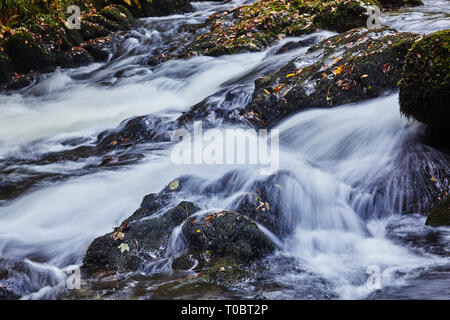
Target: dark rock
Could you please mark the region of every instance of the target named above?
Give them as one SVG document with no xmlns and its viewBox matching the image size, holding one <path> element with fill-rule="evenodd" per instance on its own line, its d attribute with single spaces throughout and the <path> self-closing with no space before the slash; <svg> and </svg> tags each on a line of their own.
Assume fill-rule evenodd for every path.
<svg viewBox="0 0 450 320">
<path fill-rule="evenodd" d="M 81 66 L 86 65 L 93 62 L 95 60 L 91 56 L 86 50 L 82 49 L 79 50 L 74 48 L 72 48 L 67 51 L 63 52 L 58 52 L 56 55 L 56 64 L 63 68 L 73 68 Z"/>
<path fill-rule="evenodd" d="M 8 56 L 12 59 L 16 71 L 22 73 L 33 71 L 37 71 L 52 70 L 54 67 L 54 59 L 51 55 L 38 45 L 32 36 L 26 32 L 22 32 L 12 35 L 6 42 L 6 49 Z"/>
<path fill-rule="evenodd" d="M 108 59 L 111 46 L 112 45 L 108 42 L 89 42 L 91 43 L 84 44 L 83 47 L 93 58 L 95 62 L 102 62 Z"/>
<path fill-rule="evenodd" d="M 268 254 L 274 250 L 274 247 L 268 238 L 258 227 L 255 223 L 245 216 L 231 211 L 223 211 L 209 214 L 204 217 L 190 217 L 183 226 L 183 234 L 186 239 L 189 249 L 198 253 L 207 252 L 213 258 L 218 258 L 239 263 L 250 263 Z"/>
<path fill-rule="evenodd" d="M 397 8 L 405 6 L 418 6 L 423 5 L 423 2 L 420 0 L 378 0 L 383 7 L 386 8 Z"/>
<path fill-rule="evenodd" d="M 440 31 L 424 37 L 419 41 L 415 43 L 408 53 L 403 71 L 402 78 L 399 83 L 400 93 L 400 110 L 405 116 L 413 118 L 430 126 L 444 135 L 450 136 L 450 110 L 448 106 L 450 99 L 450 30 Z"/>
<path fill-rule="evenodd" d="M 428 216 L 425 224 L 433 227 L 446 226 L 450 226 L 450 197 L 448 197 L 442 201 L 433 208 L 430 212 Z"/>
<path fill-rule="evenodd" d="M 13 72 L 14 66 L 10 58 L 2 54 L 0 54 L 0 85 L 10 82 L 13 78 Z M 3 46 L 0 47 L 3 49 Z"/>
<path fill-rule="evenodd" d="M 100 13 L 104 17 L 120 26 L 123 30 L 127 30 L 132 28 L 136 23 L 136 21 L 131 13 L 128 9 L 123 6 L 119 5 L 115 5 L 113 6 L 109 6 L 104 8 Z"/>
<path fill-rule="evenodd" d="M 292 222 L 290 223 L 289 219 L 283 215 L 282 205 L 282 201 L 281 197 L 283 188 L 287 179 L 289 179 L 290 174 L 286 172 L 280 172 L 257 182 L 251 187 L 247 193 L 235 199 L 232 209 L 246 216 L 268 228 L 272 232 L 280 236 L 285 235 L 291 231 Z"/>
<path fill-rule="evenodd" d="M 98 147 L 101 149 L 110 149 L 130 147 L 139 143 L 147 142 L 151 141 L 155 142 L 170 141 L 169 131 L 172 125 L 170 122 L 168 123 L 161 118 L 150 116 L 141 116 L 123 122 L 117 129 L 106 131 L 98 135 Z"/>
<path fill-rule="evenodd" d="M 117 270 L 122 272 L 129 271 L 135 271 L 142 267 L 146 261 L 152 261 L 155 255 L 161 257 L 168 240 L 174 228 L 179 225 L 191 215 L 199 210 L 195 205 L 189 202 L 181 202 L 176 206 L 160 215 L 156 215 L 163 205 L 168 204 L 164 194 L 157 197 L 154 195 L 147 196 L 144 200 L 140 208 L 127 220 L 123 222 L 120 228 L 124 235 L 124 240 L 114 240 L 110 234 L 95 239 L 88 248 L 84 261 L 85 267 L 89 270 Z M 119 245 L 127 245 L 129 250 L 121 252 Z M 121 227 L 130 224 L 126 229 Z M 153 254 L 153 258 L 149 254 Z"/>
<path fill-rule="evenodd" d="M 193 10 L 193 8 L 189 0 L 154 0 L 152 1 L 153 9 L 153 15 L 158 16 L 162 16 L 174 14 L 179 13 L 183 13 L 188 12 Z"/>
<path fill-rule="evenodd" d="M 0 285 L 0 300 L 17 300 L 21 297 L 17 295 L 10 290 Z"/>
<path fill-rule="evenodd" d="M 81 25 L 81 30 L 83 41 L 89 41 L 89 40 L 108 36 L 110 33 L 110 31 L 102 26 L 92 23 L 83 21 Z"/>
<path fill-rule="evenodd" d="M 286 116 L 296 111 L 308 108 L 329 107 L 376 97 L 390 89 L 395 90 L 402 70 L 406 53 L 416 39 L 416 35 L 409 33 L 400 33 L 392 29 L 382 28 L 374 30 L 361 30 L 355 29 L 326 39 L 309 49 L 307 59 L 319 61 L 311 65 L 300 68 L 295 67 L 298 62 L 296 58 L 273 74 L 261 78 L 256 81 L 252 102 L 241 112 L 242 120 L 248 120 L 258 127 L 271 127 Z M 302 56 L 297 59 L 302 60 L 306 57 Z"/>
</svg>

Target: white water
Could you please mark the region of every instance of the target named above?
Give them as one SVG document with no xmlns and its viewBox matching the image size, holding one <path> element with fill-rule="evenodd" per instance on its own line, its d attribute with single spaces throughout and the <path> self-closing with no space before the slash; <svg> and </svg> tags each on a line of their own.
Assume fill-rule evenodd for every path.
<svg viewBox="0 0 450 320">
<path fill-rule="evenodd" d="M 280 201 L 284 213 L 292 223 L 295 232 L 276 244 L 281 248 L 277 254 L 294 258 L 302 268 L 329 281 L 341 298 L 364 298 L 370 293 L 365 286 L 367 266 L 378 265 L 383 271 L 383 285 L 403 286 L 396 274 L 400 270 L 410 276 L 427 268 L 448 263 L 448 259 L 426 253 L 419 254 L 386 238 L 386 225 L 400 212 L 401 202 L 414 199 L 408 184 L 392 184 L 396 177 L 402 177 L 407 183 L 416 171 L 397 159 L 412 156 L 401 146 L 411 141 L 417 126 L 400 117 L 396 93 L 373 100 L 331 109 L 311 110 L 294 115 L 279 125 L 281 141 L 280 168 L 293 174 L 285 180 Z M 71 137 L 93 137 L 102 130 L 114 127 L 131 116 L 150 114 L 163 114 L 174 118 L 194 104 L 219 91 L 226 84 L 241 78 L 262 65 L 282 64 L 290 59 L 289 53 L 274 58 L 262 53 L 243 54 L 217 58 L 203 57 L 169 62 L 151 72 L 139 65 L 139 55 L 128 55 L 146 39 L 162 36 L 153 31 L 138 40 L 129 39 L 123 46 L 127 49 L 122 58 L 105 65 L 98 64 L 76 70 L 57 71 L 22 95 L 0 96 L 0 159 L 15 156 L 26 158 L 32 153 L 40 154 L 69 147 L 60 144 L 63 139 Z M 216 181 L 232 169 L 240 169 L 238 179 L 245 182 L 241 190 L 224 199 L 219 196 L 206 199 L 198 198 L 196 203 L 206 209 L 229 207 L 236 196 L 261 178 L 259 168 L 248 166 L 175 166 L 170 161 L 170 148 L 150 153 L 141 162 L 113 171 L 102 171 L 47 185 L 0 206 L 0 257 L 5 258 L 29 258 L 38 274 L 61 269 L 73 264 L 80 264 L 90 242 L 95 238 L 109 232 L 136 209 L 145 195 L 159 191 L 172 180 L 187 173 L 203 178 L 206 183 Z M 51 287 L 60 285 L 62 273 L 54 271 L 47 281 L 31 281 L 24 291 L 36 292 L 28 298 L 51 297 Z M 111 75 L 122 65 L 129 69 L 131 77 L 111 80 Z M 93 160 L 87 159 L 72 163 L 64 163 L 56 170 L 64 172 Z M 292 282 L 296 274 L 278 274 L 275 280 L 284 283 Z M 177 16 L 164 20 L 186 19 L 195 22 L 199 13 Z M 180 248 L 175 234 L 167 254 L 174 253 Z M 75 80 L 77 76 L 93 72 L 100 68 L 88 81 Z M 376 188 L 385 188 L 387 194 L 374 200 Z M 105 87 L 98 84 L 106 78 L 117 84 Z M 290 297 L 285 293 L 279 292 L 267 297 Z M 42 165 L 33 170 L 50 170 Z"/>
</svg>

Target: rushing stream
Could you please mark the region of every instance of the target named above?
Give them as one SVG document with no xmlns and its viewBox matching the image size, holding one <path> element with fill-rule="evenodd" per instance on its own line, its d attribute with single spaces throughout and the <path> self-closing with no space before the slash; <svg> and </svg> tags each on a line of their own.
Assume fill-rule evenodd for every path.
<svg viewBox="0 0 450 320">
<path fill-rule="evenodd" d="M 116 41 L 107 62 L 70 70 L 58 70 L 20 91 L 0 95 L 0 198 L 0 268 L 9 269 L 12 284 L 27 298 L 71 297 L 71 293 L 64 290 L 65 268 L 71 265 L 80 265 L 90 241 L 109 232 L 136 209 L 145 195 L 159 191 L 175 178 L 188 174 L 198 177 L 201 183 L 192 186 L 191 200 L 204 209 L 229 209 L 234 199 L 261 178 L 259 168 L 252 166 L 212 165 L 175 165 L 171 160 L 171 142 L 151 142 L 126 151 L 133 160 L 114 166 L 99 166 L 104 157 L 97 154 L 80 156 L 72 151 L 91 146 L 100 132 L 117 127 L 123 121 L 135 116 L 152 115 L 169 123 L 195 104 L 207 99 L 221 108 L 232 109 L 246 105 L 251 99 L 255 79 L 286 64 L 294 57 L 306 53 L 307 47 L 275 55 L 276 50 L 291 39 L 284 39 L 267 51 L 218 57 L 195 57 L 185 60 L 171 60 L 157 67 L 147 66 L 148 58 L 174 44 L 183 43 L 188 35 L 178 31 L 180 25 L 200 23 L 214 12 L 235 7 L 246 1 L 236 0 L 226 3 L 195 2 L 196 11 L 185 15 L 143 19 L 139 27 Z M 397 92 L 390 92 L 374 100 L 328 109 L 308 110 L 294 115 L 276 126 L 280 133 L 280 169 L 287 173 L 280 203 L 292 226 L 293 232 L 281 239 L 264 229 L 277 246 L 277 251 L 262 262 L 271 267 L 256 281 L 241 284 L 231 291 L 212 286 L 175 288 L 168 291 L 161 288 L 175 281 L 179 275 L 171 273 L 169 260 L 183 250 L 183 243 L 178 240 L 180 228 L 175 229 L 167 250 L 167 259 L 144 274 L 112 275 L 81 298 L 258 298 L 281 299 L 366 298 L 412 299 L 423 298 L 450 299 L 449 228 L 432 229 L 424 225 L 425 217 L 414 213 L 401 215 L 408 203 L 417 202 L 426 207 L 429 195 L 414 182 L 422 178 L 416 167 L 417 161 L 427 161 L 431 171 L 441 166 L 450 167 L 449 156 L 422 143 L 420 139 L 421 125 L 400 117 Z M 403 31 L 426 33 L 450 27 L 450 0 L 429 1 L 424 8 L 403 9 L 383 17 L 383 23 Z M 232 171 L 235 180 L 233 190 L 206 197 L 200 191 Z M 378 266 L 382 272 L 382 289 L 373 294 L 366 286 L 368 266 Z M 316 43 L 333 33 L 322 31 L 305 37 Z M 238 96 L 230 102 L 224 98 L 230 90 Z M 220 124 L 220 119 L 212 119 L 212 123 Z"/>
</svg>

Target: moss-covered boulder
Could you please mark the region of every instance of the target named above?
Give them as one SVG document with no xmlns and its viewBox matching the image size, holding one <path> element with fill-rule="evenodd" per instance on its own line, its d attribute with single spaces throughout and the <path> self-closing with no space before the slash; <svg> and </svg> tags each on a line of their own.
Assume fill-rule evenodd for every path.
<svg viewBox="0 0 450 320">
<path fill-rule="evenodd" d="M 123 6 L 120 5 L 110 6 L 104 8 L 99 14 L 120 26 L 123 30 L 127 30 L 131 28 L 136 24 L 136 20 L 128 9 Z"/>
<path fill-rule="evenodd" d="M 403 71 L 402 77 L 399 83 L 400 93 L 400 109 L 402 113 L 409 118 L 413 118 L 430 126 L 439 131 L 450 132 L 450 110 L 449 104 L 450 98 L 450 30 L 441 31 L 425 36 L 415 43 L 406 56 L 406 60 Z"/>
<path fill-rule="evenodd" d="M 54 67 L 54 59 L 51 54 L 47 52 L 40 46 L 38 44 L 30 33 L 26 32 L 21 32 L 13 35 L 7 40 L 5 45 L 8 56 L 12 59 L 16 71 L 18 72 L 25 73 L 31 71 L 42 71 Z"/>
<path fill-rule="evenodd" d="M 14 66 L 14 65 L 11 59 L 6 55 L 5 47 L 5 43 L 1 38 L 0 41 L 0 85 L 7 83 L 12 80 L 14 73 L 13 74 Z"/>
<path fill-rule="evenodd" d="M 418 6 L 423 5 L 423 2 L 420 0 L 378 0 L 383 7 L 386 8 L 395 8 L 407 6 Z"/>
<path fill-rule="evenodd" d="M 405 33 L 400 33 L 395 30 L 386 28 L 372 30 L 362 29 L 354 29 L 324 40 L 317 45 L 312 46 L 308 51 L 306 57 L 302 55 L 289 63 L 273 74 L 262 77 L 255 82 L 255 89 L 251 103 L 243 110 L 238 118 L 241 121 L 247 121 L 259 127 L 271 127 L 286 116 L 296 111 L 308 108 L 330 107 L 363 100 L 379 96 L 390 89 L 396 89 L 404 63 L 404 57 L 417 38 L 417 34 Z M 310 65 L 305 65 L 304 61 L 318 61 Z"/>
<path fill-rule="evenodd" d="M 217 258 L 240 263 L 250 263 L 260 258 L 274 250 L 274 246 L 267 237 L 258 227 L 258 226 L 247 217 L 238 213 L 229 211 L 223 211 L 208 214 L 208 215 L 201 217 L 194 216 L 187 220 L 183 227 L 183 234 L 186 239 L 188 247 L 193 251 L 199 253 L 207 252 L 212 258 Z"/>
<path fill-rule="evenodd" d="M 321 28 L 340 32 L 365 25 L 368 17 L 365 5 L 378 4 L 376 0 L 366 0 L 362 1 L 350 0 L 321 1 L 317 0 L 287 0 L 282 2 L 274 0 L 261 0 L 249 5 L 242 6 L 235 9 L 215 14 L 209 17 L 205 24 L 207 31 L 202 31 L 184 54 L 186 56 L 197 54 L 216 56 L 241 52 L 262 50 L 284 35 L 295 36 L 313 32 L 317 29 Z"/>
<path fill-rule="evenodd" d="M 131 11 L 135 17 L 162 16 L 174 14 L 178 14 L 188 12 L 194 10 L 189 0 L 112 0 L 109 2 L 116 4 L 122 5 Z"/>
<path fill-rule="evenodd" d="M 169 204 L 169 200 L 170 196 L 162 194 L 158 195 L 153 194 L 144 198 L 140 208 L 128 219 L 126 220 L 110 234 L 105 235 L 94 240 L 89 247 L 84 259 L 84 266 L 89 270 L 117 270 L 122 272 L 131 271 L 135 271 L 142 267 L 145 262 L 162 257 L 166 246 L 173 229 L 179 225 L 190 216 L 199 210 L 195 205 L 189 202 L 182 202 L 170 209 L 164 210 L 164 207 Z M 166 211 L 159 215 L 160 210 Z"/>
<path fill-rule="evenodd" d="M 446 226 L 450 226 L 450 197 L 448 197 L 442 201 L 433 208 L 430 212 L 428 216 L 425 224 L 433 227 Z"/>
</svg>

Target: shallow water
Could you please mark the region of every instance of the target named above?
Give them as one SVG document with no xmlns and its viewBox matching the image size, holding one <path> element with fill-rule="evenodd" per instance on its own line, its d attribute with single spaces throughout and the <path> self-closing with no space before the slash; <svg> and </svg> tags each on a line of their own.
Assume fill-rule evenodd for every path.
<svg viewBox="0 0 450 320">
<path fill-rule="evenodd" d="M 196 57 L 186 60 L 174 60 L 157 67 L 146 67 L 147 58 L 156 50 L 162 50 L 171 42 L 184 42 L 186 35 L 175 30 L 179 25 L 199 23 L 213 12 L 235 7 L 241 0 L 223 4 L 199 2 L 194 13 L 161 18 L 143 19 L 141 26 L 116 42 L 108 62 L 71 70 L 59 70 L 43 77 L 32 86 L 11 94 L 0 95 L 0 178 L 2 183 L 21 185 L 35 178 L 37 182 L 16 196 L 0 198 L 0 268 L 11 269 L 10 284 L 31 299 L 67 297 L 86 298 L 242 298 L 296 299 L 349 298 L 389 299 L 450 298 L 449 228 L 434 229 L 424 226 L 424 217 L 418 214 L 401 215 L 408 204 L 420 201 L 416 211 L 427 207 L 431 200 L 425 185 L 415 183 L 426 179 L 416 167 L 425 160 L 430 170 L 449 165 L 449 156 L 421 143 L 419 136 L 421 125 L 404 120 L 399 114 L 398 94 L 394 92 L 373 100 L 329 109 L 308 110 L 291 116 L 276 127 L 280 134 L 280 169 L 290 173 L 284 179 L 280 204 L 291 225 L 292 233 L 279 238 L 265 230 L 278 247 L 277 251 L 262 262 L 271 267 L 263 273 L 258 281 L 249 281 L 229 290 L 206 284 L 196 287 L 179 283 L 190 274 L 171 272 L 170 261 L 184 249 L 174 232 L 166 257 L 146 274 L 102 275 L 97 279 L 84 279 L 86 290 L 74 295 L 64 289 L 65 269 L 72 265 L 80 265 L 89 243 L 97 237 L 109 232 L 136 209 L 145 195 L 159 191 L 174 179 L 187 173 L 202 179 L 203 183 L 192 187 L 200 190 L 234 170 L 235 183 L 232 192 L 206 197 L 199 192 L 184 196 L 206 210 L 230 208 L 234 199 L 261 178 L 259 167 L 248 165 L 174 165 L 171 160 L 172 143 L 150 143 L 141 147 L 142 159 L 113 168 L 99 166 L 103 158 L 98 155 L 42 161 L 49 154 L 92 145 L 101 131 L 114 128 L 129 117 L 149 114 L 173 120 L 193 105 L 205 99 L 230 110 L 248 103 L 257 77 L 277 69 L 296 56 L 304 54 L 307 48 L 300 48 L 281 55 L 274 55 L 275 50 L 291 39 L 285 39 L 265 52 L 218 57 Z M 448 27 L 449 1 L 425 1 L 425 8 L 404 9 L 384 15 L 387 24 L 406 31 L 429 32 Z M 382 271 L 382 289 L 374 292 L 366 287 L 367 267 L 376 265 Z M 240 98 L 224 104 L 226 92 L 236 89 Z M 315 42 L 331 35 L 328 31 L 304 37 L 315 37 Z"/>
</svg>

